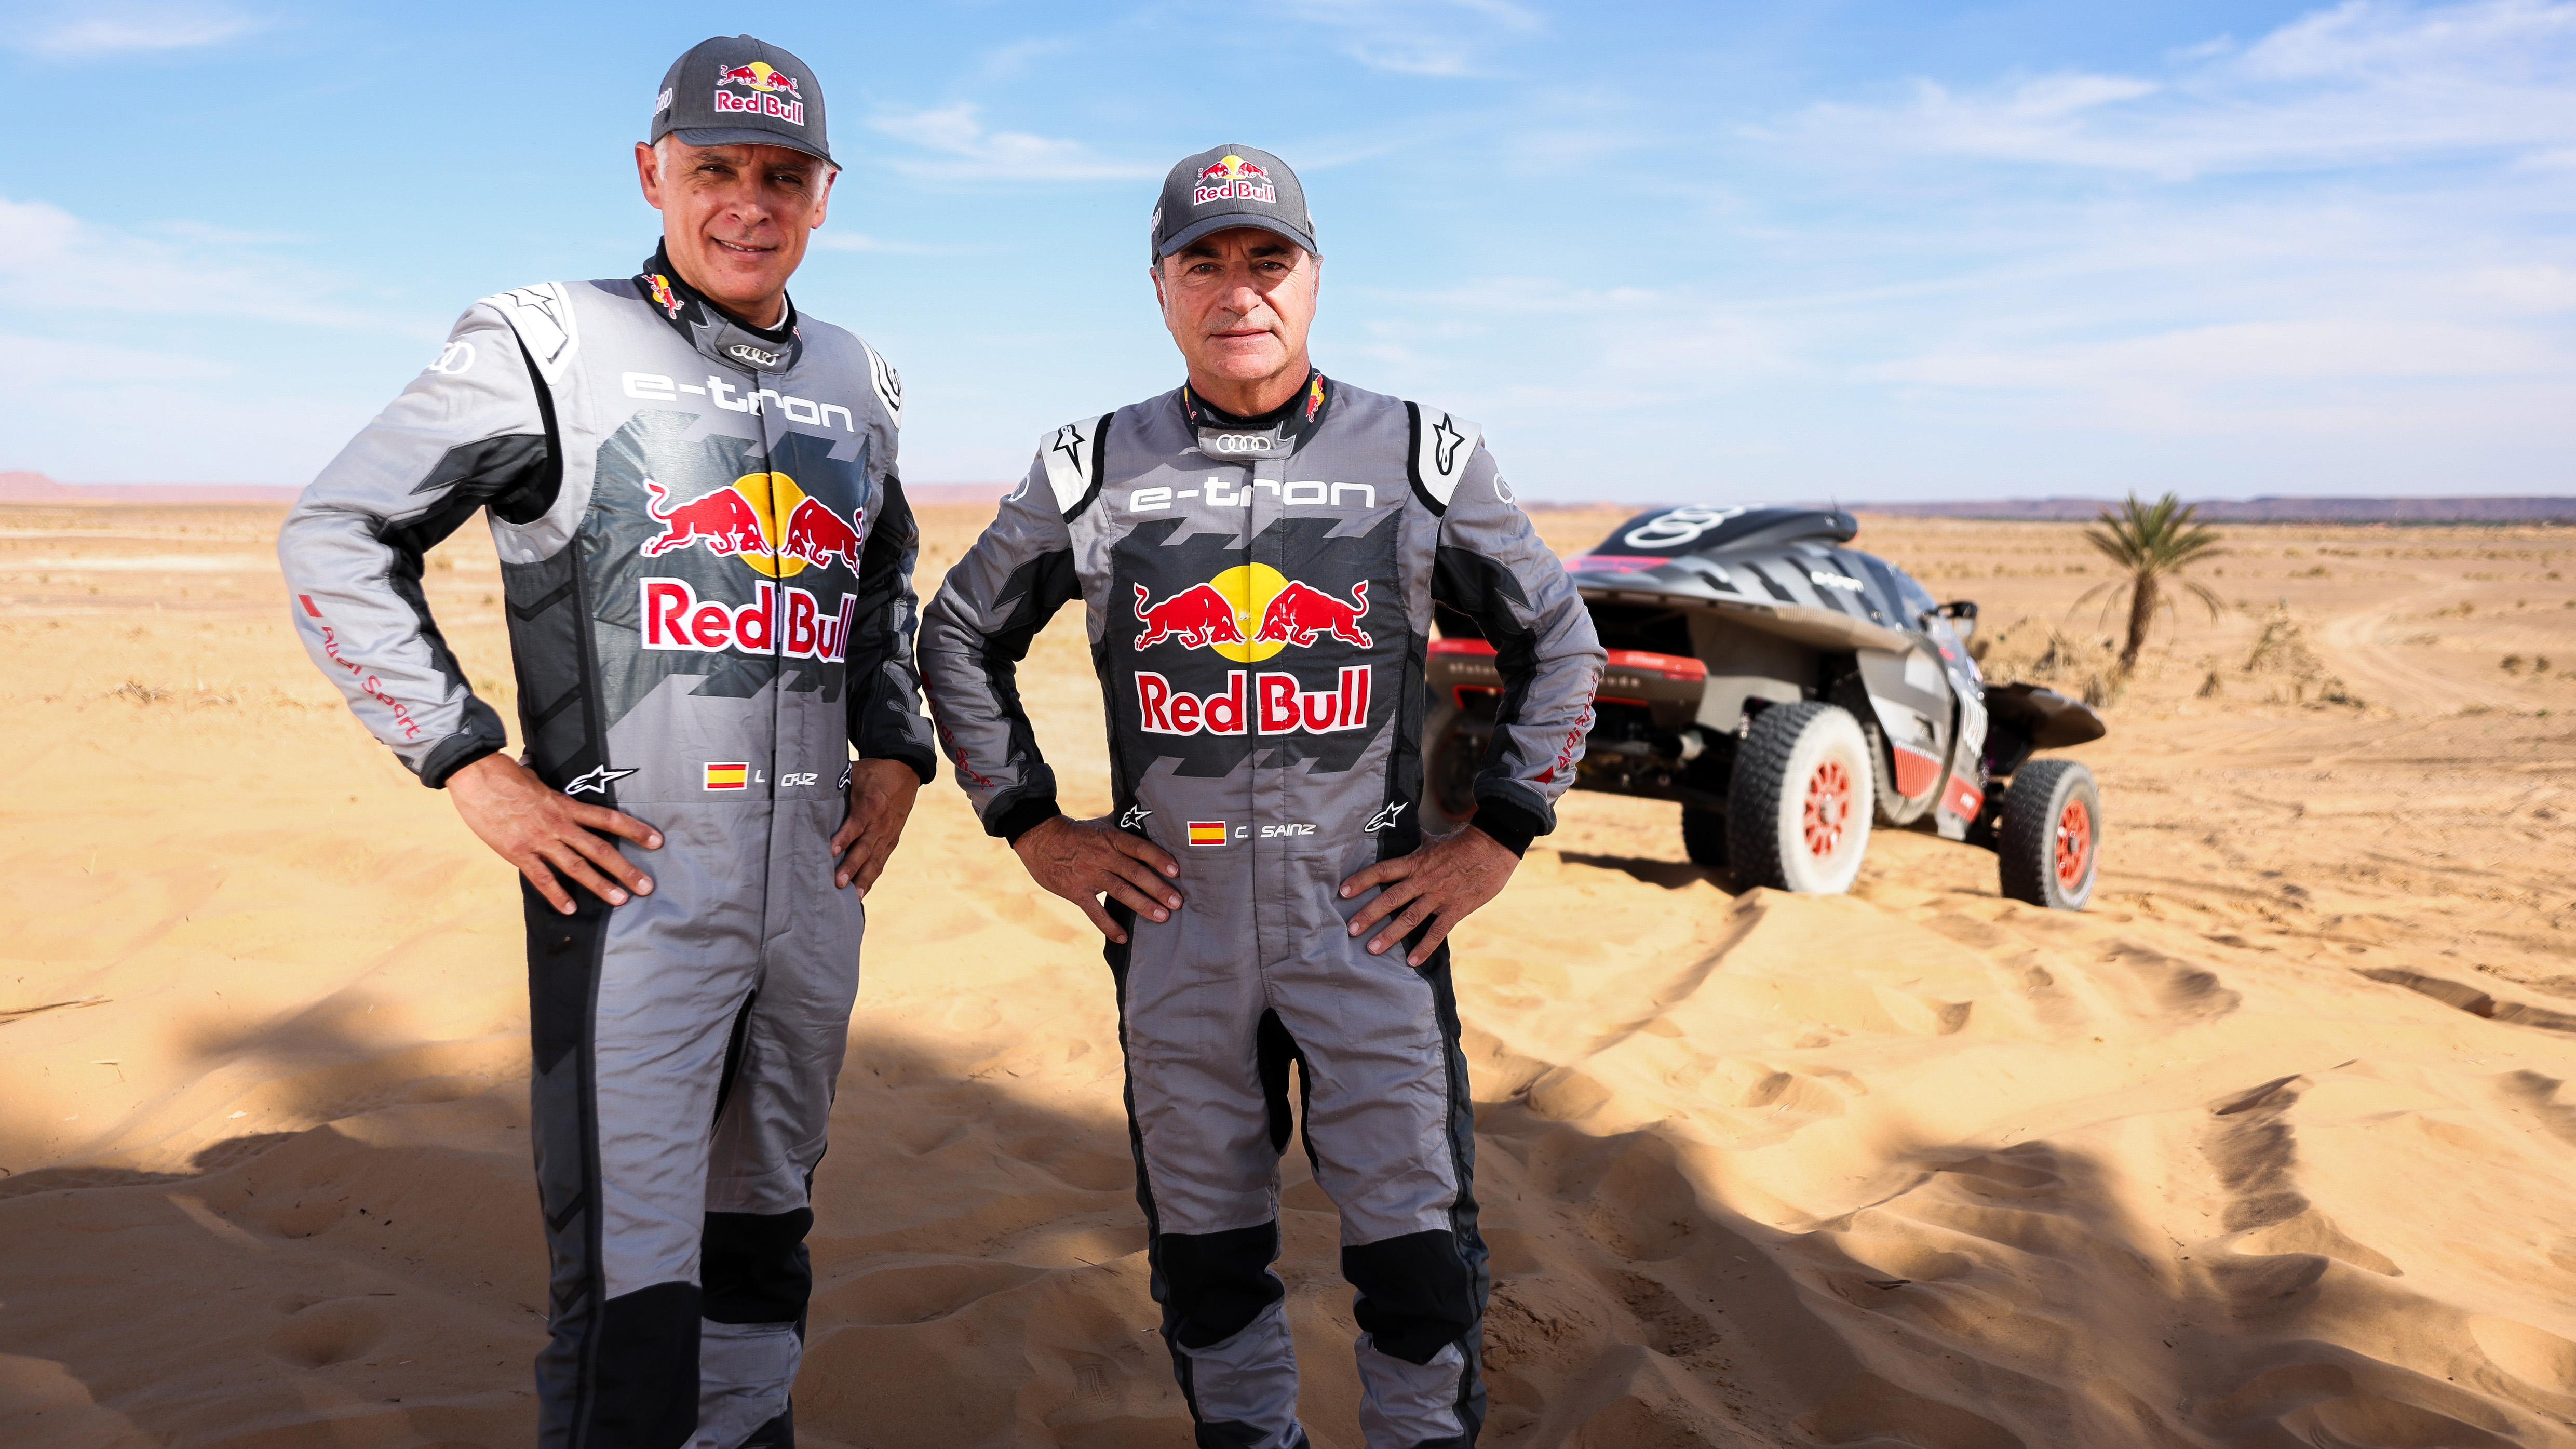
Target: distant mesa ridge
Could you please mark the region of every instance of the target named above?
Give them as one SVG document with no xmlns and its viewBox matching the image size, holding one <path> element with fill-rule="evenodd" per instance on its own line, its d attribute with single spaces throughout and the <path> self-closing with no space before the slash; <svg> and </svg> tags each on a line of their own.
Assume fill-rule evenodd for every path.
<svg viewBox="0 0 2576 1449">
<path fill-rule="evenodd" d="M 2409 523 L 2576 523 L 2576 496 L 2516 496 L 2395 498 L 2266 496 L 2245 500 L 2193 500 L 2203 519 L 2215 522 Z M 34 471 L 0 471 L 0 503 L 289 503 L 301 489 L 284 485 L 222 484 L 61 483 Z M 2089 496 L 1975 501 L 1810 503 L 1805 505 L 1892 516 L 2012 521 L 2091 521 L 2114 501 Z M 1017 480 L 994 482 L 906 484 L 907 499 L 917 505 L 994 504 L 1017 487 Z M 1613 500 L 1530 500 L 1528 506 L 1545 510 L 1619 507 Z"/>
<path fill-rule="evenodd" d="M 121 483 L 65 484 L 35 471 L 0 471 L 0 503 L 257 503 L 280 504 L 294 502 L 301 490 L 295 486 L 247 484 L 155 484 Z M 906 485 L 907 500 L 917 504 L 971 504 L 996 502 L 1015 488 L 1016 481 L 988 483 L 958 483 Z"/>
<path fill-rule="evenodd" d="M 2192 500 L 2201 519 L 2213 522 L 2405 523 L 2576 523 L 2576 496 L 2519 496 L 2394 498 L 2265 496 L 2246 500 Z M 1898 516 L 2013 521 L 2093 520 L 2116 501 L 2097 498 L 2057 497 L 2050 498 L 1954 502 L 1844 502 L 1838 505 L 1848 511 Z"/>
<path fill-rule="evenodd" d="M 288 503 L 297 497 L 301 489 L 286 486 L 243 484 L 63 484 L 35 471 L 0 472 L 0 502 L 35 503 Z"/>
</svg>

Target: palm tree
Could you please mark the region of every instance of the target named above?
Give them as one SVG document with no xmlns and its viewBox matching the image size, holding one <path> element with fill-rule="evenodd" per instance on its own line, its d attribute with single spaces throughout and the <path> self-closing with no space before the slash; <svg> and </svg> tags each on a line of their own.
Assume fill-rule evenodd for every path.
<svg viewBox="0 0 2576 1449">
<path fill-rule="evenodd" d="M 2218 553 L 2222 540 L 2218 533 L 2196 521 L 2196 506 L 2186 506 L 2170 491 L 2152 505 L 2143 505 L 2133 492 L 2125 499 L 2116 515 L 2105 507 L 2096 525 L 2085 530 L 2085 539 L 2127 575 L 2091 589 L 2077 601 L 2077 606 L 2107 592 L 2104 612 L 2115 606 L 2124 590 L 2129 602 L 2127 639 L 2118 661 L 2123 678 L 2133 670 L 2161 603 L 2163 586 L 2168 578 L 2206 604 L 2215 623 L 2222 604 L 2206 585 L 2176 576 L 2182 568 Z"/>
</svg>

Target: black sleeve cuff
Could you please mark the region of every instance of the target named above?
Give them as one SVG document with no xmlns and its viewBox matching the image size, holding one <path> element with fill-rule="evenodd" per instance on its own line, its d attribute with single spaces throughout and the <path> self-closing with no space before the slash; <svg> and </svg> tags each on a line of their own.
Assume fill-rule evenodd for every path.
<svg viewBox="0 0 2576 1449">
<path fill-rule="evenodd" d="M 986 819 L 985 826 L 988 835 L 1000 837 L 1013 846 L 1022 835 L 1062 813 L 1055 798 L 1048 796 L 1022 798 Z"/>
<path fill-rule="evenodd" d="M 862 751 L 860 755 L 862 759 L 880 758 L 899 761 L 911 767 L 925 786 L 936 780 L 936 758 L 934 753 L 926 748 L 915 749 L 893 749 L 873 753 Z"/>
<path fill-rule="evenodd" d="M 459 770 L 483 758 L 502 752 L 504 744 L 485 737 L 462 735 L 443 741 L 423 762 L 418 776 L 426 787 L 442 790 L 448 779 Z"/>
<path fill-rule="evenodd" d="M 1547 822 L 1541 816 L 1510 800 L 1496 797 L 1480 797 L 1470 824 L 1504 846 L 1517 856 L 1523 855 L 1536 837 L 1547 832 Z"/>
</svg>

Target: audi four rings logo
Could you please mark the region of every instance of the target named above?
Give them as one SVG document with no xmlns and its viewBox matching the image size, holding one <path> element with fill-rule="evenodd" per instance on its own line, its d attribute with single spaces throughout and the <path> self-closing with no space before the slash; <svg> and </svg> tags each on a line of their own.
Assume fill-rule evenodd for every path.
<svg viewBox="0 0 2576 1449">
<path fill-rule="evenodd" d="M 1209 446 L 1216 452 L 1234 454 L 1262 453 L 1274 451 L 1275 439 L 1260 435 L 1221 434 L 1210 437 Z"/>
<path fill-rule="evenodd" d="M 1746 512 L 1742 505 L 1715 507 L 1688 507 L 1672 509 L 1653 518 L 1624 535 L 1624 540 L 1630 547 L 1663 549 L 1674 548 L 1694 542 L 1705 533 Z"/>
<path fill-rule="evenodd" d="M 754 347 L 747 344 L 737 343 L 727 347 L 726 351 L 737 358 L 761 367 L 774 366 L 780 359 L 781 353 Z"/>
<path fill-rule="evenodd" d="M 427 370 L 444 375 L 455 375 L 468 372 L 476 360 L 476 350 L 469 341 L 450 341 Z"/>
</svg>

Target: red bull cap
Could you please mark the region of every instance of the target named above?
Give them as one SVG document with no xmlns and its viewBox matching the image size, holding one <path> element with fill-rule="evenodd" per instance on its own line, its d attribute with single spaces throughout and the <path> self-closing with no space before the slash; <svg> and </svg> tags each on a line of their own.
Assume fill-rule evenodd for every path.
<svg viewBox="0 0 2576 1449">
<path fill-rule="evenodd" d="M 791 148 L 830 161 L 821 88 L 810 67 L 790 52 L 745 34 L 730 38 L 710 38 L 691 48 L 670 67 L 658 93 L 648 141 L 673 133 L 692 146 L 764 144 Z"/>
<path fill-rule="evenodd" d="M 1248 226 L 1269 231 L 1320 257 L 1302 186 L 1293 171 L 1272 153 L 1239 144 L 1212 148 L 1183 159 L 1168 172 L 1152 224 L 1152 258 L 1158 262 L 1200 238 L 1225 229 Z"/>
</svg>

